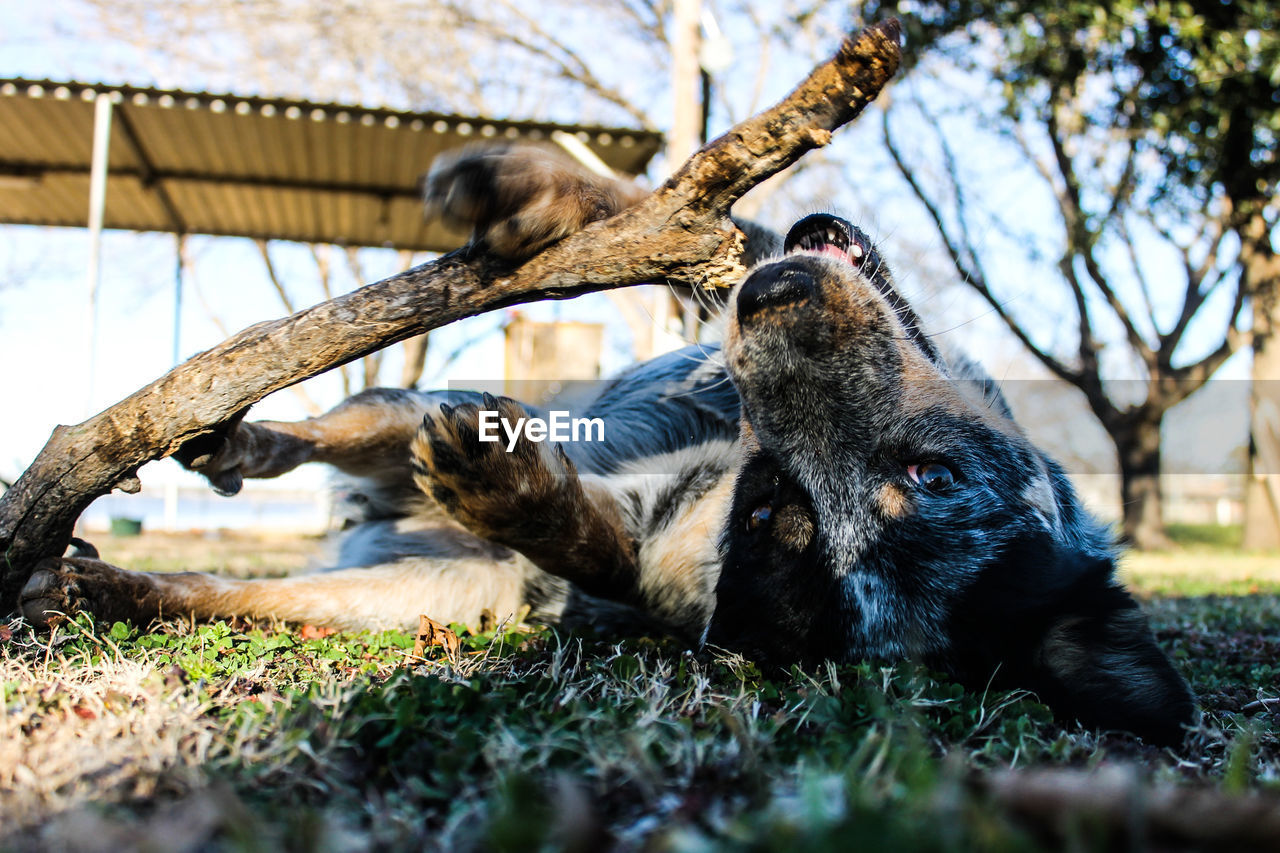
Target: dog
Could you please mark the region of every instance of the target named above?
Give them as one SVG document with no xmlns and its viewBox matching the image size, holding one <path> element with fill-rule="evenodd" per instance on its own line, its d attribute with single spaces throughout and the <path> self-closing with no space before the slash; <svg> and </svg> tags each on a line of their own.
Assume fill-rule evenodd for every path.
<svg viewBox="0 0 1280 853">
<path fill-rule="evenodd" d="M 833 215 L 804 217 L 781 241 L 750 229 L 759 261 L 727 297 L 724 343 L 666 354 L 625 371 L 578 410 L 585 424 L 599 423 L 604 441 L 551 442 L 510 426 L 549 414 L 513 400 L 468 393 L 378 389 L 362 392 L 321 417 L 299 422 L 234 422 L 183 447 L 177 457 L 224 495 L 238 492 L 244 477 L 273 477 L 307 462 L 326 462 L 354 479 L 358 510 L 331 571 L 284 579 L 236 580 L 198 573 L 152 574 L 115 569 L 90 552 L 45 562 L 21 594 L 24 613 L 35 625 L 79 609 L 107 619 L 267 617 L 347 628 L 415 625 L 419 614 L 473 624 L 483 611 L 512 615 L 527 606 L 535 619 L 621 631 L 659 631 L 775 664 L 914 659 L 979 689 L 989 684 L 1031 689 L 1063 719 L 1132 732 L 1157 743 L 1177 744 L 1196 712 L 1191 691 L 1154 640 L 1143 612 L 1114 576 L 1117 547 L 1109 530 L 1086 513 L 1062 469 L 1026 439 L 996 385 L 970 361 L 943 352 L 897 289 L 879 250 L 858 227 Z M 632 185 L 597 177 L 545 149 L 500 145 L 466 150 L 438 163 L 424 184 L 429 209 L 474 229 L 469 250 L 519 259 L 643 197 Z"/>
</svg>

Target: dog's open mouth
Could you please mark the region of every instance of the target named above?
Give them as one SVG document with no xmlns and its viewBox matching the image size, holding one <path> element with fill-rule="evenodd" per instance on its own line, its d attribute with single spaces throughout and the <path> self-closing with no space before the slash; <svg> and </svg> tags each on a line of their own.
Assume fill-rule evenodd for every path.
<svg viewBox="0 0 1280 853">
<path fill-rule="evenodd" d="M 826 214 L 813 214 L 800 220 L 792 226 L 784 241 L 784 254 L 804 251 L 834 257 L 842 261 L 856 265 L 860 264 L 865 256 L 867 249 L 858 238 L 856 229 L 846 220 Z"/>
</svg>

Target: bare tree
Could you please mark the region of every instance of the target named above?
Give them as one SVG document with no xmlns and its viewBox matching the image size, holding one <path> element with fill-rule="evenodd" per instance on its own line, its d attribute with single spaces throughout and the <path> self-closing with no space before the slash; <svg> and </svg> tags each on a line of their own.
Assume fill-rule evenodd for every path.
<svg viewBox="0 0 1280 853">
<path fill-rule="evenodd" d="M 921 98 L 898 101 L 882 132 L 895 166 L 935 224 L 956 271 L 1049 371 L 1080 389 L 1117 448 L 1125 533 L 1140 548 L 1164 544 L 1160 488 L 1161 426 L 1169 409 L 1203 386 L 1220 366 L 1267 327 L 1257 311 L 1280 277 L 1270 239 L 1276 210 L 1265 189 L 1273 184 L 1275 158 L 1253 130 L 1276 110 L 1262 99 L 1270 66 L 1258 64 L 1260 37 L 1243 37 L 1274 12 L 1255 2 L 1175 25 L 1128 1 L 1054 6 L 1056 26 L 1026 28 L 1037 3 L 990 4 L 975 0 L 911 22 L 922 73 L 909 77 Z M 1015 206 L 1045 189 L 1054 213 L 1035 227 L 1008 216 L 990 190 L 1008 188 L 1012 171 L 1024 182 Z M 1033 301 L 1039 306 L 1053 305 L 1057 315 L 1040 317 L 1012 297 L 1022 285 L 1007 259 L 1030 248 L 1043 256 L 1027 263 L 1046 279 Z M 1141 393 L 1133 394 L 1108 378 L 1121 371 L 1138 375 Z M 1002 151 L 1013 158 L 998 180 L 983 172 Z M 912 120 L 914 157 L 904 143 L 904 122 Z M 1253 335 L 1243 317 L 1249 297 L 1254 299 Z"/>
<path fill-rule="evenodd" d="M 1040 266 L 1070 293 L 1072 334 L 1062 335 L 1062 322 L 1039 323 L 1009 303 L 1010 285 L 990 269 L 991 248 L 983 224 L 982 187 L 965 175 L 944 127 L 918 99 L 914 104 L 918 129 L 931 129 L 941 154 L 940 167 L 928 171 L 905 152 L 890 109 L 884 113 L 883 137 L 894 164 L 934 223 L 958 275 L 987 302 L 991 309 L 1047 370 L 1079 389 L 1117 448 L 1125 535 L 1135 546 L 1147 548 L 1166 544 L 1161 511 L 1161 426 L 1168 411 L 1201 387 L 1230 356 L 1250 340 L 1240 324 L 1245 293 L 1232 267 L 1231 206 L 1216 199 L 1199 210 L 1200 227 L 1184 237 L 1151 209 L 1134 203 L 1140 184 L 1137 146 L 1121 132 L 1093 139 L 1079 102 L 1087 93 L 1058 90 L 1037 120 L 1011 122 L 1002 129 L 1005 138 L 1049 189 L 1056 204 L 1060 237 L 1056 259 Z M 1199 358 L 1176 359 L 1189 327 L 1219 292 L 1231 302 L 1213 345 Z M 1141 258 L 1155 240 L 1178 256 L 1181 275 L 1178 305 L 1167 317 L 1158 309 L 1155 290 L 1170 293 L 1170 281 L 1151 282 L 1150 265 Z M 1109 383 L 1106 376 L 1117 367 L 1105 357 L 1111 329 L 1118 329 L 1128 360 L 1143 375 L 1141 400 L 1126 400 L 1132 383 Z M 1143 227 L 1145 246 L 1134 233 Z M 1026 235 L 1025 245 L 1035 245 L 1035 236 Z"/>
<path fill-rule="evenodd" d="M 1136 541 L 1159 541 L 1158 426 L 1169 406 L 1198 386 L 1251 336 L 1254 350 L 1253 428 L 1246 542 L 1280 545 L 1280 474 L 1269 472 L 1263 454 L 1280 459 L 1277 427 L 1280 396 L 1275 390 L 1280 351 L 1273 332 L 1280 315 L 1280 255 L 1274 250 L 1280 211 L 1274 196 L 1280 173 L 1275 141 L 1280 118 L 1274 75 L 1280 53 L 1280 14 L 1270 0 L 1159 5 L 1126 0 L 1014 0 L 910 3 L 908 63 L 932 63 L 927 74 L 956 81 L 963 69 L 996 83 L 995 109 L 966 117 L 1006 129 L 1035 131 L 1027 155 L 1055 193 L 1062 236 L 1053 260 L 1071 298 L 1076 339 L 1071 352 L 1031 346 L 1046 366 L 1078 385 L 1116 442 L 1125 483 L 1126 528 Z M 985 189 L 946 166 L 940 184 L 916 180 L 916 195 L 931 206 L 959 271 L 981 293 L 1001 284 L 985 272 L 958 220 L 969 206 L 955 192 L 977 200 Z M 1114 336 L 1146 379 L 1146 402 L 1119 403 L 1101 387 L 1098 363 Z M 895 0 L 871 0 L 861 11 L 874 16 L 909 10 Z M 1176 258 L 1172 286 L 1152 259 L 1164 251 Z M 975 147 L 964 152 L 968 177 L 987 157 Z M 1212 347 L 1196 347 L 1194 342 L 1211 322 L 1219 327 Z M 1240 332 L 1240 311 L 1251 301 L 1252 336 Z M 922 179 L 921 162 L 901 164 Z M 956 108 L 948 92 L 937 103 Z M 1002 293 L 988 294 L 994 311 Z M 1165 313 L 1169 294 L 1177 302 Z"/>
</svg>

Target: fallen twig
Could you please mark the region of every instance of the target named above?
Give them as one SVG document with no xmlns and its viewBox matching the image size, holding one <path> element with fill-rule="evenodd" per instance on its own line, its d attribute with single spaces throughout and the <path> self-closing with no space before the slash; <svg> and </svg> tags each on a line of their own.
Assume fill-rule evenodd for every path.
<svg viewBox="0 0 1280 853">
<path fill-rule="evenodd" d="M 1051 769 L 1032 771 L 1008 771 L 976 776 L 972 784 L 1009 814 L 1041 835 L 1060 843 L 1087 838 L 1110 841 L 1116 849 L 1275 850 L 1280 834 L 1280 797 L 1265 794 L 1232 795 L 1210 788 L 1150 784 L 1144 781 L 1136 768 L 1111 764 L 1093 770 Z"/>
<path fill-rule="evenodd" d="M 1264 698 L 1248 703 L 1241 708 L 1241 712 L 1249 712 L 1280 707 L 1280 698 Z"/>
</svg>

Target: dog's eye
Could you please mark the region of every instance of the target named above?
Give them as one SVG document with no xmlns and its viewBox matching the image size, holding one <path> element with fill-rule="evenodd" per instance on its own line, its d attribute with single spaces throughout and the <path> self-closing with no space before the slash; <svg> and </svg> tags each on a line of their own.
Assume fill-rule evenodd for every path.
<svg viewBox="0 0 1280 853">
<path fill-rule="evenodd" d="M 906 470 L 909 478 L 915 483 L 931 491 L 941 491 L 955 484 L 956 478 L 953 472 L 946 466 L 937 462 L 929 462 L 919 464 L 909 465 Z"/>
<path fill-rule="evenodd" d="M 767 503 L 756 508 L 749 517 L 747 525 L 749 530 L 756 530 L 768 522 L 772 514 L 772 507 Z"/>
</svg>

